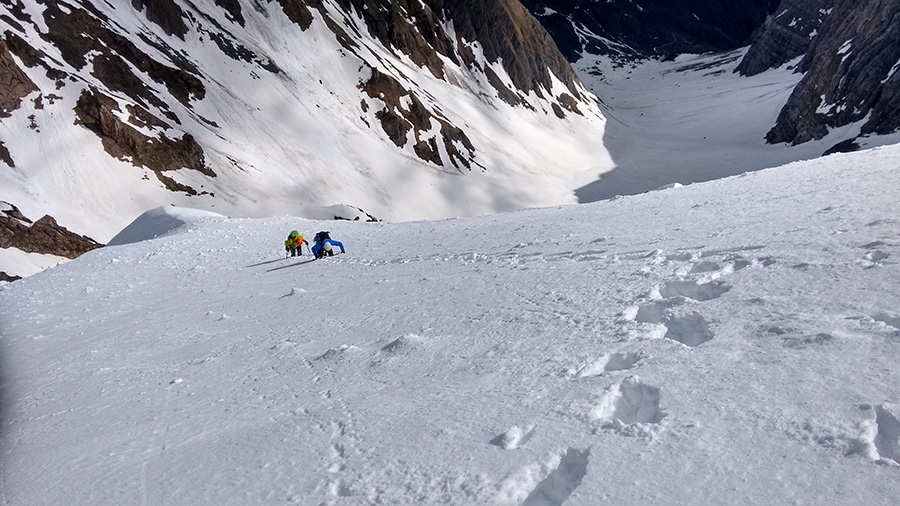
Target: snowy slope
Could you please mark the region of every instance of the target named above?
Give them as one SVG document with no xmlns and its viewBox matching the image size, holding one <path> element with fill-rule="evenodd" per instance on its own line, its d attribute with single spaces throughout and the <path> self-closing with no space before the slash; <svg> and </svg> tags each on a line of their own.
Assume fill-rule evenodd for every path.
<svg viewBox="0 0 900 506">
<path fill-rule="evenodd" d="M 841 141 L 857 138 L 862 148 L 900 143 L 900 134 L 860 137 L 860 129 L 866 120 L 831 130 L 824 139 L 794 146 L 766 144 L 766 133 L 773 127 L 784 104 L 803 75 L 794 73 L 795 62 L 749 77 L 733 73 L 748 48 L 729 53 L 679 56 L 672 61 L 647 60 L 622 65 L 602 56 L 586 55 L 573 65 L 589 89 L 604 101 L 603 112 L 608 119 L 604 134 L 604 145 L 609 151 L 615 166 L 614 171 L 598 174 L 598 180 L 577 190 L 580 201 L 587 202 L 643 192 L 674 183 L 686 184 L 715 179 L 782 165 L 790 162 L 817 158 Z"/>
<path fill-rule="evenodd" d="M 120 236 L 118 243 L 0 289 L 0 357 L 3 381 L 0 444 L 0 505 L 105 504 L 561 505 L 632 504 L 895 504 L 900 473 L 900 291 L 900 222 L 895 211 L 900 192 L 900 146 L 800 163 L 720 180 L 597 203 L 434 222 L 381 223 L 319 222 L 295 218 L 239 219 L 168 209 L 143 217 L 147 234 Z M 319 261 L 280 258 L 282 238 L 295 227 L 308 235 L 324 227 L 347 246 L 347 254 Z"/>
</svg>

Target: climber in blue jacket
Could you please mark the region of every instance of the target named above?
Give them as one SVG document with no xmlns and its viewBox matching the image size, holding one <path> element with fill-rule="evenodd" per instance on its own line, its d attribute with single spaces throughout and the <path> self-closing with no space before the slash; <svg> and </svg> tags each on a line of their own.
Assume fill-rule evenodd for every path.
<svg viewBox="0 0 900 506">
<path fill-rule="evenodd" d="M 316 234 L 313 240 L 314 245 L 312 246 L 311 251 L 315 258 L 321 258 L 325 256 L 333 256 L 335 247 L 340 248 L 340 253 L 346 253 L 342 243 L 330 238 L 329 232 L 323 231 Z"/>
</svg>

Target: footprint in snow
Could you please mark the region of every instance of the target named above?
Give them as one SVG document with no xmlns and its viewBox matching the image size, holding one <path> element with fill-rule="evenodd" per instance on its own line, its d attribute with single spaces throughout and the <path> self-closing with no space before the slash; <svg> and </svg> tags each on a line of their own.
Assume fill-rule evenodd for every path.
<svg viewBox="0 0 900 506">
<path fill-rule="evenodd" d="M 683 297 L 698 301 L 709 301 L 720 297 L 731 289 L 732 286 L 722 281 L 713 281 L 706 283 L 700 284 L 694 281 L 672 281 L 659 288 L 659 293 L 663 298 Z"/>
<path fill-rule="evenodd" d="M 666 331 L 663 337 L 679 342 L 687 346 L 693 347 L 698 346 L 713 339 L 715 334 L 705 319 L 697 312 L 682 314 L 675 313 L 671 308 L 679 306 L 683 302 L 678 297 L 660 301 L 656 301 L 639 306 L 635 316 L 635 322 L 662 325 Z"/>
<path fill-rule="evenodd" d="M 679 306 L 683 304 L 685 300 L 677 299 L 660 300 L 647 303 L 638 306 L 633 319 L 638 323 L 663 324 L 671 315 L 671 308 Z"/>
<path fill-rule="evenodd" d="M 590 364 L 583 366 L 574 373 L 575 378 L 582 378 L 601 375 L 608 372 L 622 371 L 632 369 L 643 357 L 640 352 L 619 352 L 609 355 L 604 355 L 599 359 Z"/>
<path fill-rule="evenodd" d="M 591 421 L 600 422 L 604 428 L 620 428 L 627 425 L 640 424 L 659 424 L 666 415 L 659 406 L 661 396 L 660 389 L 643 383 L 638 376 L 630 376 L 610 387 L 603 395 L 600 401 L 593 409 L 588 416 Z"/>
<path fill-rule="evenodd" d="M 890 256 L 889 254 L 877 249 L 867 252 L 863 257 L 863 259 L 874 264 L 880 264 Z"/>
<path fill-rule="evenodd" d="M 548 461 L 529 465 L 505 477 L 498 485 L 498 492 L 493 504 L 504 505 L 531 506 L 562 506 L 581 484 L 586 473 L 590 454 L 590 447 L 583 450 L 569 447 L 564 453 L 551 456 Z"/>
<path fill-rule="evenodd" d="M 802 349 L 812 346 L 824 345 L 834 340 L 834 338 L 831 334 L 825 333 L 819 333 L 815 335 L 799 337 L 791 337 L 783 338 L 783 345 L 785 348 Z"/>
<path fill-rule="evenodd" d="M 881 405 L 875 406 L 875 436 L 872 442 L 878 453 L 880 459 L 890 459 L 894 465 L 900 465 L 900 405 L 890 403 L 886 403 Z"/>
<path fill-rule="evenodd" d="M 692 264 L 689 269 L 688 274 L 701 274 L 720 271 L 722 270 L 722 266 L 715 262 L 707 260 L 702 260 L 702 261 Z"/>
<path fill-rule="evenodd" d="M 874 321 L 882 323 L 895 329 L 900 330 L 900 316 L 890 315 L 886 313 L 877 313 L 871 317 Z"/>
<path fill-rule="evenodd" d="M 881 464 L 896 466 L 900 466 L 900 404 L 890 403 L 884 403 L 876 406 L 864 405 L 861 408 L 872 413 L 871 418 L 861 424 L 862 434 L 861 438 L 863 446 L 862 453 L 869 458 Z"/>
</svg>

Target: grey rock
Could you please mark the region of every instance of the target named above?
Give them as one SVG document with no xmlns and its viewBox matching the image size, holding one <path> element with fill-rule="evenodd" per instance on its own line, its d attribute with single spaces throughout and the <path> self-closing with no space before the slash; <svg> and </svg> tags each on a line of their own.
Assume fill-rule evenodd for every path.
<svg viewBox="0 0 900 506">
<path fill-rule="evenodd" d="M 774 14 L 767 17 L 765 23 L 753 33 L 751 46 L 735 71 L 743 75 L 751 76 L 782 65 L 805 54 L 826 16 L 836 0 L 783 0 Z"/>
<path fill-rule="evenodd" d="M 799 65 L 798 71 L 806 73 L 794 90 L 766 138 L 769 143 L 784 143 L 797 144 L 825 137 L 830 129 L 848 125 L 869 118 L 861 127 L 861 134 L 886 134 L 900 129 L 900 75 L 897 71 L 900 63 L 900 0 L 836 0 L 834 7 L 822 24 L 820 32 L 812 41 L 810 48 Z"/>
</svg>

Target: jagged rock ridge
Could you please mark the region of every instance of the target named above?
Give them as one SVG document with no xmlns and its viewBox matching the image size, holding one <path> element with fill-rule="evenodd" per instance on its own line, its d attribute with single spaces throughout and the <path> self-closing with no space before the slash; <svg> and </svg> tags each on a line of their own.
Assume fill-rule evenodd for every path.
<svg viewBox="0 0 900 506">
<path fill-rule="evenodd" d="M 0 201 L 0 248 L 15 248 L 25 252 L 55 255 L 70 258 L 74 258 L 86 252 L 104 246 L 91 238 L 74 233 L 59 225 L 53 217 L 46 215 L 36 221 L 31 220 L 22 214 L 16 206 L 10 203 Z"/>
</svg>

